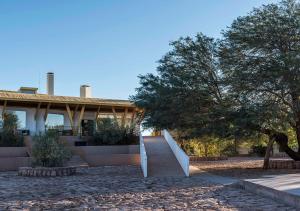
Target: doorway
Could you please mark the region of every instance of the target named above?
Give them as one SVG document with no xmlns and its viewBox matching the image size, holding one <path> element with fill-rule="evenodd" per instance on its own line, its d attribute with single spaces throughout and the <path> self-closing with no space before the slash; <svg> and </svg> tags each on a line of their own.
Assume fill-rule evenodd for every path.
<svg viewBox="0 0 300 211">
<path fill-rule="evenodd" d="M 81 124 L 81 128 L 82 136 L 93 136 L 94 134 L 95 128 L 95 124 L 94 120 L 82 120 Z"/>
</svg>

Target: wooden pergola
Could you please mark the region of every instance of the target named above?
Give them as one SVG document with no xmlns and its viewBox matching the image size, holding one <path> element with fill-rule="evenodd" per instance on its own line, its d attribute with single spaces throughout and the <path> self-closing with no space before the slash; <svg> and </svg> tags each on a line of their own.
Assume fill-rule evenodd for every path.
<svg viewBox="0 0 300 211">
<path fill-rule="evenodd" d="M 101 113 L 113 115 L 113 118 L 123 126 L 129 124 L 133 125 L 141 118 L 142 110 L 138 108 L 131 102 L 127 100 L 115 100 L 111 99 L 91 98 L 70 97 L 66 96 L 52 96 L 44 94 L 27 94 L 9 91 L 0 91 L 0 103 L 3 107 L 2 114 L 2 118 L 8 106 L 13 107 L 31 108 L 35 108 L 35 121 L 41 110 L 45 108 L 44 119 L 46 121 L 50 109 L 57 110 L 66 111 L 68 115 L 73 132 L 75 132 L 79 125 L 76 125 L 75 124 L 75 117 L 79 115 L 78 124 L 82 121 L 85 112 L 94 112 L 95 116 L 94 120 L 97 121 Z M 131 113 L 129 123 L 128 120 L 128 115 Z"/>
</svg>

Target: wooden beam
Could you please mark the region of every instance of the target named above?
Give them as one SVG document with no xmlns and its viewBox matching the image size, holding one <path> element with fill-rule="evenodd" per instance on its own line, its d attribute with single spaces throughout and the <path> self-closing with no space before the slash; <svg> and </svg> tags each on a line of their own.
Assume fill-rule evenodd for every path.
<svg viewBox="0 0 300 211">
<path fill-rule="evenodd" d="M 44 116 L 44 121 L 48 120 L 47 119 L 47 118 L 51 104 L 52 103 L 48 103 L 46 109 Z"/>
<path fill-rule="evenodd" d="M 126 124 L 126 121 L 128 112 L 128 108 L 126 106 L 122 119 L 122 126 L 123 128 Z"/>
<path fill-rule="evenodd" d="M 6 110 L 7 105 L 7 101 L 5 99 L 2 111 L 2 119 L 3 121 L 4 117 Z"/>
<path fill-rule="evenodd" d="M 135 108 L 132 113 L 131 120 L 130 127 L 132 127 L 134 123 L 136 112 Z"/>
<path fill-rule="evenodd" d="M 74 131 L 74 125 L 72 113 L 68 104 L 66 104 L 66 108 L 68 115 L 70 123 L 71 126 L 73 131 Z"/>
<path fill-rule="evenodd" d="M 101 106 L 99 106 L 96 113 L 95 120 L 96 122 L 98 120 L 100 112 Z"/>
<path fill-rule="evenodd" d="M 85 105 L 83 105 L 81 109 L 79 118 L 78 123 L 78 131 L 79 129 L 80 127 L 81 129 L 81 122 L 83 118 L 85 109 Z"/>
<path fill-rule="evenodd" d="M 118 122 L 117 115 L 114 107 L 112 107 L 112 110 L 114 118 L 116 122 L 117 124 Z"/>
<path fill-rule="evenodd" d="M 35 116 L 35 120 L 37 120 L 38 115 L 40 111 L 41 103 L 42 102 L 39 102 L 37 108 L 36 109 Z"/>
<path fill-rule="evenodd" d="M 76 114 L 78 110 L 79 106 L 79 104 L 77 104 L 75 108 L 72 116 L 73 116 L 73 122 L 75 122 Z"/>
</svg>

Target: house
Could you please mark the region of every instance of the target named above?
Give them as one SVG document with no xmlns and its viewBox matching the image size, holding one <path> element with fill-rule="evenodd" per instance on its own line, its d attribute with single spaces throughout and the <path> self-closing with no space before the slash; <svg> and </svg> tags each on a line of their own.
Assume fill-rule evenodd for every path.
<svg viewBox="0 0 300 211">
<path fill-rule="evenodd" d="M 55 95 L 54 90 L 54 73 L 50 72 L 47 75 L 47 94 L 38 93 L 38 89 L 30 87 L 22 87 L 17 91 L 10 91 L 0 90 L 0 110 L 2 114 L 2 119 L 5 112 L 12 111 L 17 112 L 21 112 L 23 116 L 22 119 L 23 124 L 21 130 L 24 135 L 34 135 L 43 133 L 48 129 L 54 128 L 60 131 L 62 135 L 74 136 L 83 135 L 90 135 L 94 132 L 97 119 L 102 118 L 113 118 L 121 125 L 128 126 L 135 125 L 139 115 L 139 109 L 131 102 L 127 100 L 119 100 L 95 98 L 92 98 L 91 87 L 87 85 L 80 86 L 80 97 L 60 96 Z"/>
</svg>

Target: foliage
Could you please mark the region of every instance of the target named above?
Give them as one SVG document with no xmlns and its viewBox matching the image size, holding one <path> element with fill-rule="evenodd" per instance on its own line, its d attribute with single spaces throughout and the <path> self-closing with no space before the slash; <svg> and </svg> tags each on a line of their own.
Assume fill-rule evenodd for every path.
<svg viewBox="0 0 300 211">
<path fill-rule="evenodd" d="M 300 146 L 296 152 L 288 146 L 288 135 L 290 128 L 295 132 L 298 147 L 300 143 L 300 62 L 299 56 L 300 48 L 300 3 L 295 0 L 284 0 L 280 3 L 266 5 L 255 9 L 245 16 L 237 18 L 227 30 L 223 32 L 223 40 L 217 41 L 200 33 L 194 38 L 189 37 L 183 38 L 171 43 L 172 49 L 158 62 L 157 75 L 149 74 L 140 77 L 140 86 L 137 90 L 137 95 L 130 97 L 140 107 L 145 109 L 144 126 L 156 129 L 169 129 L 182 131 L 185 135 L 185 139 L 200 138 L 208 136 L 222 138 L 222 140 L 233 140 L 252 138 L 264 134 L 275 140 L 293 159 L 300 160 Z"/>
<path fill-rule="evenodd" d="M 294 0 L 287 0 L 277 4 L 270 4 L 254 10 L 246 16 L 236 19 L 231 26 L 224 34 L 224 39 L 221 44 L 220 51 L 220 67 L 222 68 L 225 80 L 228 85 L 228 90 L 240 105 L 239 111 L 245 118 L 241 120 L 246 122 L 248 128 L 254 129 L 267 132 L 272 136 L 277 133 L 276 137 L 282 147 L 284 147 L 286 152 L 295 159 L 300 159 L 300 148 L 297 153 L 291 149 L 285 141 L 287 138 L 287 130 L 292 127 L 296 133 L 298 146 L 300 142 L 300 64 L 299 56 L 300 46 L 300 3 Z M 284 137 L 285 140 L 278 138 L 279 136 Z M 241 118 L 237 119 L 240 123 Z"/>
<path fill-rule="evenodd" d="M 4 117 L 2 130 L 0 134 L 0 147 L 20 147 L 24 146 L 24 142 L 23 137 L 19 135 L 17 130 L 18 126 L 18 116 L 13 113 L 4 113 Z"/>
<path fill-rule="evenodd" d="M 93 143 L 95 145 L 124 145 L 137 144 L 138 142 L 138 137 L 134 134 L 134 130 L 135 126 L 133 125 L 130 127 L 123 126 L 119 126 L 118 122 L 110 118 L 102 118 L 97 121 L 97 131 L 94 136 Z"/>
<path fill-rule="evenodd" d="M 256 145 L 252 146 L 252 153 L 258 156 L 264 157 L 262 156 L 264 156 L 266 152 L 267 146 L 263 145 Z"/>
<path fill-rule="evenodd" d="M 45 134 L 34 137 L 34 142 L 32 151 L 32 155 L 34 159 L 34 165 L 36 166 L 51 167 L 58 167 L 63 166 L 64 162 L 70 159 L 71 157 L 71 153 L 63 144 L 59 142 L 59 139 L 58 134 L 50 131 L 47 131 Z"/>
<path fill-rule="evenodd" d="M 179 141 L 178 142 L 182 149 L 189 155 L 193 155 L 203 157 L 207 157 L 226 156 L 233 156 L 237 154 L 235 146 L 233 141 L 229 140 L 224 141 L 220 139 L 211 137 L 210 136 L 206 136 L 198 139 L 183 140 Z"/>
</svg>

